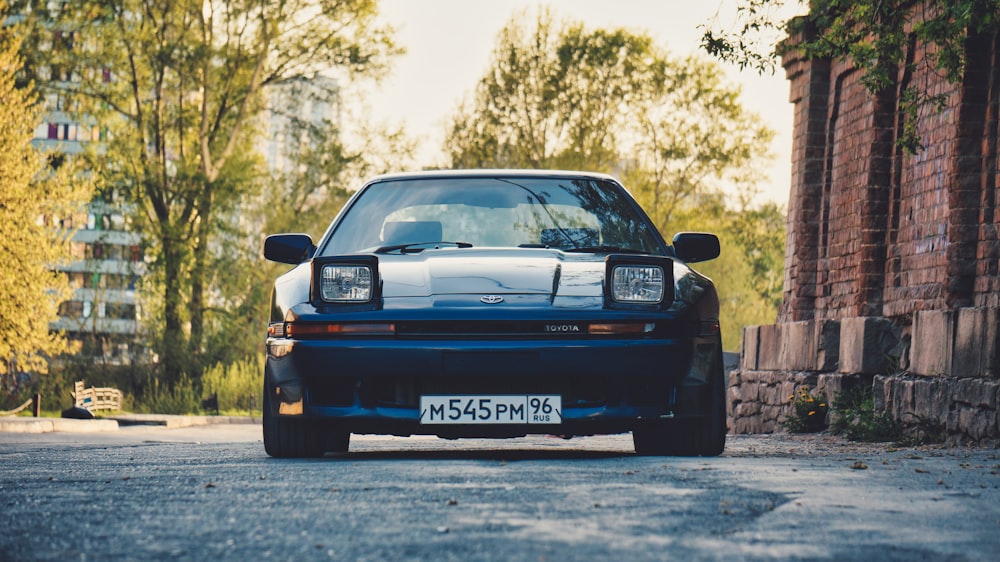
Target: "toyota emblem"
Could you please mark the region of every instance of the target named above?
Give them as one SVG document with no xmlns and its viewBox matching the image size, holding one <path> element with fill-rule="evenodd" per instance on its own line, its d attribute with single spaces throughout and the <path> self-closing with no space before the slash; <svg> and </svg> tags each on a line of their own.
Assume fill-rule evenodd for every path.
<svg viewBox="0 0 1000 562">
<path fill-rule="evenodd" d="M 485 295 L 480 298 L 480 301 L 486 304 L 496 304 L 500 303 L 504 301 L 503 297 L 498 295 Z"/>
</svg>

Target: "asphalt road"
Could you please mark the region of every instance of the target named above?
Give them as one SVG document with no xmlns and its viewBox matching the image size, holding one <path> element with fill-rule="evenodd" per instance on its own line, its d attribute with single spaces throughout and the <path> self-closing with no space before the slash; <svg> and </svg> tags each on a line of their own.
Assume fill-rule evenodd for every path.
<svg viewBox="0 0 1000 562">
<path fill-rule="evenodd" d="M 726 454 L 717 458 L 655 458 L 634 456 L 629 435 L 570 440 L 541 437 L 499 441 L 354 436 L 349 454 L 316 460 L 277 460 L 265 456 L 257 425 L 236 425 L 173 429 L 133 427 L 105 433 L 0 434 L 0 560 L 429 560 L 547 560 L 998 560 L 1000 542 L 1000 451 L 851 445 L 825 436 L 731 437 Z"/>
</svg>

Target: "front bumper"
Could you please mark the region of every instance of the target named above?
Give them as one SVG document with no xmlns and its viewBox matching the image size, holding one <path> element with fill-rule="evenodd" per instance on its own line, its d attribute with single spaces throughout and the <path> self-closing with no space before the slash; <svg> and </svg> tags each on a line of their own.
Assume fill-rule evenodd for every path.
<svg viewBox="0 0 1000 562">
<path fill-rule="evenodd" d="M 716 354 L 721 354 L 717 337 L 704 336 L 691 338 L 653 339 L 468 340 L 438 341 L 379 338 L 310 340 L 269 339 L 265 377 L 275 393 L 275 415 L 329 420 L 352 432 L 401 435 L 428 434 L 446 437 L 513 436 L 535 433 L 582 435 L 626 432 L 651 419 L 705 417 L 711 412 L 710 393 Z M 420 423 L 419 401 L 422 394 L 476 395 L 489 394 L 559 394 L 562 398 L 562 423 L 555 425 L 429 425 Z"/>
</svg>

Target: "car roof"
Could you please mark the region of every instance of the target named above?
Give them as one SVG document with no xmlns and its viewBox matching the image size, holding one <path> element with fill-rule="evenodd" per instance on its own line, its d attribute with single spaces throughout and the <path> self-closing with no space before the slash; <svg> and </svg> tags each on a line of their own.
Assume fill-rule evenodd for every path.
<svg viewBox="0 0 1000 562">
<path fill-rule="evenodd" d="M 377 176 L 366 182 L 368 184 L 385 181 L 407 179 L 465 178 L 515 177 L 536 178 L 578 178 L 608 180 L 620 183 L 610 175 L 592 172 L 559 170 L 507 169 L 443 169 L 441 170 L 428 170 L 385 174 Z"/>
</svg>

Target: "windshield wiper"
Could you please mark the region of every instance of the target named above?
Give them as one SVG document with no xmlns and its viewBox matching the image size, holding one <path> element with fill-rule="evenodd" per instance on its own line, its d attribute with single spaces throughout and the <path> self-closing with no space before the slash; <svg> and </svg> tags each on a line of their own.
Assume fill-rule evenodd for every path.
<svg viewBox="0 0 1000 562">
<path fill-rule="evenodd" d="M 425 242 L 398 244 L 379 247 L 375 251 L 376 255 L 398 251 L 403 254 L 410 253 L 419 253 L 426 249 L 437 249 L 443 247 L 470 248 L 474 246 L 470 243 L 464 242 L 456 242 L 441 241 L 437 242 Z"/>
<path fill-rule="evenodd" d="M 647 251 L 615 246 L 602 245 L 600 246 L 584 246 L 564 249 L 563 251 L 569 253 L 616 253 L 639 254 L 647 254 Z"/>
</svg>

